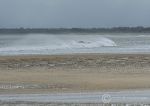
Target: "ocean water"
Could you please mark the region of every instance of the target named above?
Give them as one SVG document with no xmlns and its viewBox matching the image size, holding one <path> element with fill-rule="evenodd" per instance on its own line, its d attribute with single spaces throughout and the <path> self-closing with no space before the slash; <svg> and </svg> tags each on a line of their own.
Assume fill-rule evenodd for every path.
<svg viewBox="0 0 150 106">
<path fill-rule="evenodd" d="M 57 35 L 53 34 L 26 34 L 18 35 L 20 34 L 14 35 L 15 34 L 5 35 L 0 34 L 0 55 L 13 55 L 32 54 L 61 54 L 80 53 L 150 53 L 150 34 L 123 34 L 119 33 L 121 34 L 96 34 L 98 35 L 92 34 L 61 34 Z"/>
</svg>

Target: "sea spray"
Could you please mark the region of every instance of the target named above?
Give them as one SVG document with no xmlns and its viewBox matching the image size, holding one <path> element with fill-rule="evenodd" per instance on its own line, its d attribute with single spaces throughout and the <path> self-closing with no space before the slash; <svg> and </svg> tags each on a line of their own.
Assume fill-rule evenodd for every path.
<svg viewBox="0 0 150 106">
<path fill-rule="evenodd" d="M 58 35 L 38 34 L 32 34 L 24 36 L 21 38 L 23 39 L 17 40 L 10 46 L 3 48 L 0 49 L 0 52 L 4 52 L 9 51 L 13 52 L 16 51 L 25 51 L 23 52 L 31 51 L 35 51 L 50 50 L 55 50 L 62 49 L 60 50 L 67 49 L 75 49 L 94 48 L 110 46 L 117 46 L 115 42 L 108 38 L 98 36 L 94 35 L 93 36 L 83 35 Z"/>
</svg>

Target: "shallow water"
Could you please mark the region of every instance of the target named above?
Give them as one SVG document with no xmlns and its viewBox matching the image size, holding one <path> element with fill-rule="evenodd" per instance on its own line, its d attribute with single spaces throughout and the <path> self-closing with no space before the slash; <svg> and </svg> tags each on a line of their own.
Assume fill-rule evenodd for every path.
<svg viewBox="0 0 150 106">
<path fill-rule="evenodd" d="M 0 35 L 0 55 L 9 55 L 28 54 L 57 54 L 76 53 L 150 53 L 150 34 L 121 34 L 121 33 L 116 35 L 114 34 L 100 34 L 94 35 L 90 34 L 85 35 L 73 34 L 62 34 L 58 35 L 50 34 L 38 34 L 10 35 Z"/>
<path fill-rule="evenodd" d="M 46 104 L 42 103 L 38 104 L 39 103 L 4 103 L 0 105 L 3 106 L 150 106 L 150 104 L 95 104 L 89 103 L 85 104 L 75 103 L 68 103 L 70 104 L 66 103 L 44 103 Z"/>
<path fill-rule="evenodd" d="M 49 104 L 53 103 L 57 104 L 61 103 L 60 104 L 66 103 L 64 104 L 110 104 L 108 105 L 112 104 L 114 105 L 119 104 L 123 106 L 131 106 L 134 104 L 139 106 L 143 106 L 143 104 L 150 104 L 150 91 L 148 90 L 144 90 L 142 91 L 128 91 L 110 92 L 102 92 L 84 93 L 66 93 L 48 94 L 18 94 L 10 95 L 6 94 L 4 95 L 0 95 L 0 103 L 7 104 L 15 103 L 16 104 Z"/>
</svg>

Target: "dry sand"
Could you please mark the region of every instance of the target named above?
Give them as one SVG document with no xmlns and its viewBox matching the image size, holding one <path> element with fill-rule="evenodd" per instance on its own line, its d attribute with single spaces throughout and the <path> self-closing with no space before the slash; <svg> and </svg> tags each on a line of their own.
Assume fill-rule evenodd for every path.
<svg viewBox="0 0 150 106">
<path fill-rule="evenodd" d="M 0 93 L 6 94 L 11 93 L 37 93 L 58 92 L 76 92 L 97 91 L 118 90 L 141 89 L 150 89 L 150 54 L 73 54 L 71 55 L 62 55 L 40 56 L 4 56 L 0 57 Z"/>
</svg>

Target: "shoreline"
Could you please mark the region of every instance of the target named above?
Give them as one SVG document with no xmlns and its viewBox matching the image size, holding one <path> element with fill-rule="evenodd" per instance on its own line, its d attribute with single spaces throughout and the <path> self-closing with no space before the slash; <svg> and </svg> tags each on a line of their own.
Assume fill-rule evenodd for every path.
<svg viewBox="0 0 150 106">
<path fill-rule="evenodd" d="M 107 53 L 103 53 L 99 52 L 101 53 L 97 52 L 96 53 L 92 52 L 86 53 L 82 52 L 84 53 L 80 52 L 82 53 L 63 53 L 49 54 L 20 54 L 6 55 L 0 55 L 0 57 L 22 57 L 23 56 L 27 57 L 40 56 L 44 56 L 42 57 L 47 56 L 67 56 L 67 55 L 69 56 L 78 55 L 76 56 L 81 55 L 150 55 L 150 52 L 119 52 L 121 53 L 115 52 L 109 53 L 105 52 Z"/>
<path fill-rule="evenodd" d="M 107 103 L 112 104 L 131 104 L 135 103 L 140 104 L 144 102 L 145 104 L 149 104 L 150 102 L 150 97 L 149 99 L 150 93 L 150 91 L 148 90 L 146 91 L 129 91 L 111 92 L 93 92 L 75 93 L 68 93 L 46 94 L 26 94 L 4 95 L 0 95 L 0 100 L 2 100 L 1 103 L 6 104 L 14 103 L 15 104 L 60 104 L 67 104 L 65 103 L 72 104 L 103 104 Z M 106 100 L 105 96 L 108 97 Z"/>
<path fill-rule="evenodd" d="M 19 59 L 24 58 L 24 59 L 37 58 L 37 59 L 40 58 L 44 58 L 59 57 L 66 57 L 64 58 L 72 56 L 76 57 L 83 56 L 136 56 L 134 55 L 143 56 L 150 56 L 150 53 L 69 53 L 67 54 L 25 54 L 11 55 L 0 55 L 0 60 L 7 59 L 15 59 L 19 58 L 17 59 L 21 58 Z"/>
</svg>

